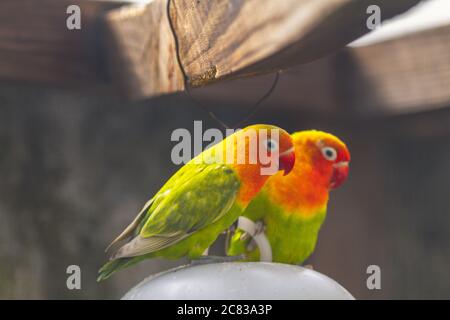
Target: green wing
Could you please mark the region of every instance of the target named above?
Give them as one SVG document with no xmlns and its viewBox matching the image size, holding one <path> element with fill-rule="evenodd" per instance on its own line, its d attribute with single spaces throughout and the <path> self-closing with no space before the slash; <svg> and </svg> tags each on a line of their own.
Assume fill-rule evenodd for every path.
<svg viewBox="0 0 450 320">
<path fill-rule="evenodd" d="M 177 185 L 181 185 L 190 180 L 191 178 L 205 169 L 205 165 L 203 164 L 196 165 L 190 162 L 181 168 L 166 182 L 156 195 L 147 202 L 132 222 L 126 227 L 122 233 L 111 242 L 105 251 L 108 251 L 118 243 L 130 237 L 138 235 L 143 225 L 154 210 L 151 208 L 156 208 L 165 197 L 169 191 Z"/>
<path fill-rule="evenodd" d="M 131 257 L 154 252 L 172 245 L 201 229 L 215 222 L 226 214 L 234 203 L 240 186 L 240 182 L 235 172 L 230 168 L 224 165 L 198 164 L 187 164 L 169 180 L 148 204 L 146 213 L 135 219 L 133 227 L 126 229 L 132 229 L 135 236 L 132 240 L 119 249 L 113 258 Z"/>
</svg>

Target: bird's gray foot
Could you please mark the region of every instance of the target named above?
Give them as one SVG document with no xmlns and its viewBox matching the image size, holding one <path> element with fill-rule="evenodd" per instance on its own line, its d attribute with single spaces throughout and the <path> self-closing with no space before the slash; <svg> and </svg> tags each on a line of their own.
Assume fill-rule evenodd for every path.
<svg viewBox="0 0 450 320">
<path fill-rule="evenodd" d="M 265 232 L 266 227 L 263 221 L 258 221 L 254 224 L 256 225 L 255 230 L 254 236 L 256 236 L 260 234 Z"/>
<path fill-rule="evenodd" d="M 242 241 L 246 241 L 247 240 L 251 237 L 254 237 L 260 234 L 265 232 L 266 228 L 266 227 L 263 221 L 260 220 L 254 223 L 255 225 L 254 232 L 253 234 L 249 234 L 248 232 L 243 233 L 240 238 Z"/>
<path fill-rule="evenodd" d="M 252 241 L 247 245 L 246 250 L 250 252 L 251 251 L 255 250 L 257 246 L 256 242 L 254 241 Z"/>
<path fill-rule="evenodd" d="M 202 256 L 196 259 L 194 259 L 190 261 L 190 265 L 194 266 L 197 265 L 210 264 L 215 263 L 236 262 L 245 259 L 245 255 L 231 256 L 214 256 L 210 255 L 208 256 Z"/>
</svg>

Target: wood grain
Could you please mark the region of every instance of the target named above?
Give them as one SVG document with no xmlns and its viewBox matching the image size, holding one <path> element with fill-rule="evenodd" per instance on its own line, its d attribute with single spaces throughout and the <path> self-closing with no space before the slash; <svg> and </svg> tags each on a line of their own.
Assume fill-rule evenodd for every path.
<svg viewBox="0 0 450 320">
<path fill-rule="evenodd" d="M 167 0 L 158 0 L 146 5 L 130 5 L 113 11 L 107 14 L 105 41 L 108 47 L 109 70 L 113 76 L 114 84 L 126 95 L 132 97 L 139 97 L 156 95 L 184 90 L 184 80 L 176 56 L 175 43 L 166 12 Z"/>
<path fill-rule="evenodd" d="M 101 31 L 101 25 L 98 18 L 105 12 L 123 5 L 126 2 L 114 1 L 60 0 L 1 0 L 0 5 L 0 79 L 9 80 L 22 80 L 33 82 L 60 84 L 64 83 L 71 86 L 80 86 L 88 84 L 108 83 L 108 73 L 105 69 L 100 35 Z M 79 5 L 82 13 L 81 20 L 82 26 L 81 30 L 68 30 L 66 26 L 67 12 L 67 7 L 73 4 Z"/>
<path fill-rule="evenodd" d="M 217 0 L 211 1 L 173 0 L 171 15 L 179 41 L 181 60 L 189 78 L 190 85 L 197 86 L 219 84 L 199 93 L 206 100 L 233 104 L 247 100 L 249 105 L 268 88 L 271 80 L 253 78 L 252 82 L 224 82 L 220 80 L 253 76 L 280 69 L 293 68 L 292 72 L 283 73 L 279 86 L 269 102 L 286 109 L 301 108 L 315 113 L 348 111 L 353 114 L 399 114 L 439 108 L 449 104 L 449 41 L 450 27 L 439 28 L 362 48 L 343 48 L 345 44 L 366 32 L 365 24 L 367 3 L 378 4 L 386 18 L 406 10 L 418 1 L 410 0 L 387 1 L 321 0 L 286 0 L 282 2 L 265 0 Z M 101 85 L 134 98 L 144 98 L 184 90 L 183 79 L 176 60 L 173 36 L 169 29 L 166 13 L 166 0 L 156 0 L 138 5 L 129 1 L 53 0 L 2 0 L 0 4 L 0 80 L 16 80 L 72 87 L 91 88 Z M 65 26 L 67 16 L 66 9 L 69 4 L 79 4 L 82 10 L 82 30 L 70 32 Z"/>
<path fill-rule="evenodd" d="M 348 0 L 333 1 L 327 0 L 286 0 L 282 1 L 262 0 L 231 1 L 227 0 L 207 1 L 198 1 L 174 0 L 177 34 L 180 40 L 182 60 L 193 85 L 201 85 L 211 80 L 211 69 L 215 71 L 213 80 L 236 74 L 243 75 L 265 72 L 308 62 L 335 51 L 361 35 L 370 31 L 366 26 L 367 15 L 365 10 L 374 1 Z M 405 10 L 418 1 L 378 1 L 384 16 L 388 17 Z"/>
<path fill-rule="evenodd" d="M 171 15 L 180 47 L 180 58 L 192 86 L 203 86 L 219 80 L 262 74 L 312 61 L 341 48 L 351 41 L 369 31 L 366 25 L 367 16 L 366 9 L 371 4 L 379 4 L 385 19 L 406 10 L 418 2 L 417 0 L 379 1 L 353 0 L 285 0 L 281 1 L 265 0 L 172 0 Z M 177 83 L 178 74 L 172 72 L 174 51 L 166 45 L 162 45 L 162 51 L 158 41 L 165 43 L 167 28 L 159 14 L 164 14 L 160 6 L 165 6 L 166 0 L 155 1 L 139 9 L 129 8 L 109 13 L 107 17 L 110 34 L 110 39 L 114 39 L 110 52 L 114 55 L 111 69 L 116 69 L 115 73 L 120 74 L 124 83 L 133 83 L 131 95 L 135 97 L 146 97 L 182 89 Z M 145 46 L 150 36 L 156 38 L 151 46 Z M 176 79 L 165 79 L 171 73 Z M 161 82 L 155 87 L 155 81 Z"/>
<path fill-rule="evenodd" d="M 450 106 L 450 25 L 419 32 L 364 47 L 348 47 L 334 54 L 311 63 L 296 67 L 282 73 L 277 88 L 265 105 L 287 110 L 302 110 L 303 114 L 319 115 L 324 114 L 338 114 L 362 117 L 389 115 L 399 115 L 434 110 Z M 219 101 L 230 106 L 242 103 L 249 105 L 268 89 L 272 80 L 271 75 L 247 80 L 239 80 L 215 84 L 211 86 L 195 90 L 195 95 L 206 103 Z"/>
<path fill-rule="evenodd" d="M 344 94 L 342 102 L 352 112 L 368 115 L 375 114 L 406 114 L 450 106 L 450 25 L 405 36 L 401 38 L 369 46 L 344 50 L 337 59 L 342 68 L 338 89 Z"/>
</svg>

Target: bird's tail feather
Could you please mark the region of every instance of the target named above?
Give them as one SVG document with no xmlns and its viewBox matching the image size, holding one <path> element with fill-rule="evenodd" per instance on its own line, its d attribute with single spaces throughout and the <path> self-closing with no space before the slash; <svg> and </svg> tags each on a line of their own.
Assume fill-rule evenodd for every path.
<svg viewBox="0 0 450 320">
<path fill-rule="evenodd" d="M 140 259 L 132 258 L 121 258 L 119 259 L 113 260 L 108 262 L 99 269 L 99 275 L 97 279 L 98 282 L 105 280 L 111 276 L 113 274 L 118 271 L 128 267 L 140 261 Z"/>
</svg>

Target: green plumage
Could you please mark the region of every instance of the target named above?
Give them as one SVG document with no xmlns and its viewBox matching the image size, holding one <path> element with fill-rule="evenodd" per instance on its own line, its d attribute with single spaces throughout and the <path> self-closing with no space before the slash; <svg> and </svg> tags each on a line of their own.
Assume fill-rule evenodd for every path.
<svg viewBox="0 0 450 320">
<path fill-rule="evenodd" d="M 273 262 L 292 264 L 301 264 L 311 255 L 314 250 L 317 240 L 319 230 L 326 216 L 326 206 L 311 215 L 303 215 L 298 212 L 289 212 L 279 205 L 273 203 L 269 198 L 264 189 L 250 204 L 242 215 L 254 221 L 263 221 L 266 228 L 265 232 L 272 248 Z M 227 254 L 233 256 L 243 254 L 247 254 L 247 261 L 259 261 L 259 249 L 255 246 L 251 246 L 251 238 L 247 237 L 243 237 L 244 232 L 238 228 L 229 241 Z"/>
<path fill-rule="evenodd" d="M 221 233 L 229 228 L 238 218 L 248 204 L 268 179 L 267 175 L 261 174 L 262 164 L 258 162 L 254 163 L 241 162 L 241 155 L 251 159 L 252 145 L 259 146 L 259 151 L 274 152 L 273 148 L 279 148 L 279 169 L 290 173 L 295 161 L 292 137 L 285 131 L 273 125 L 253 125 L 236 132 L 217 144 L 206 150 L 193 159 L 172 176 L 158 192 L 143 208 L 133 221 L 111 244 L 108 248 L 117 247 L 109 261 L 99 271 L 99 281 L 107 278 L 117 271 L 130 266 L 144 259 L 160 257 L 170 259 L 186 257 L 193 259 L 200 257 L 211 245 Z M 278 134 L 271 138 L 266 133 L 275 129 Z M 275 137 L 279 138 L 279 143 L 274 143 Z"/>
<path fill-rule="evenodd" d="M 192 259 L 200 256 L 216 239 L 221 232 L 231 226 L 243 210 L 235 201 L 240 187 L 240 180 L 234 170 L 227 165 L 217 164 L 197 163 L 193 160 L 178 171 L 144 207 L 141 212 L 131 224 L 112 244 L 130 238 L 132 239 L 119 249 L 112 257 L 112 261 L 108 262 L 100 269 L 98 281 L 105 279 L 118 270 L 128 267 L 144 259 L 159 257 L 174 259 L 186 256 Z"/>
</svg>

